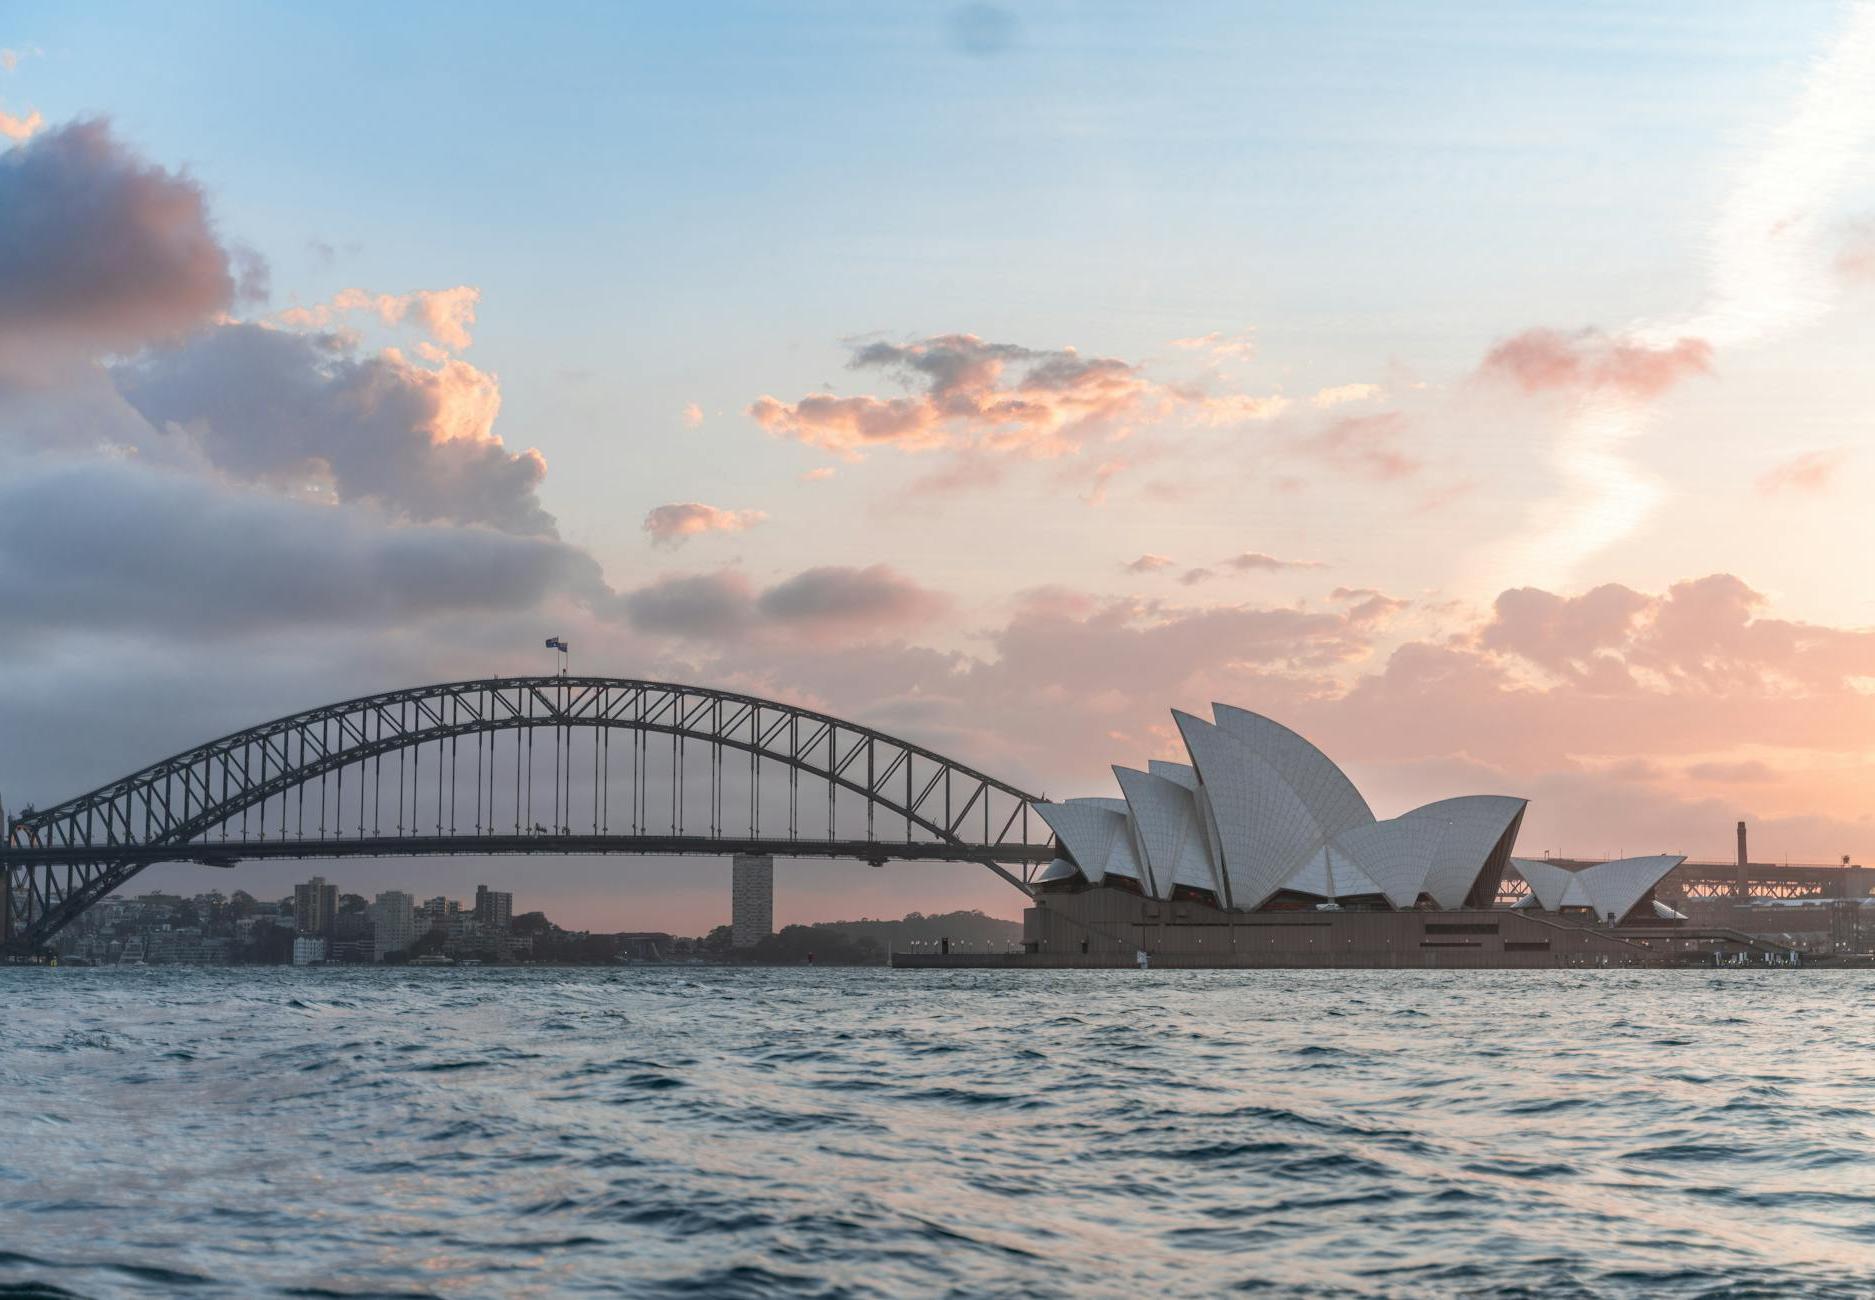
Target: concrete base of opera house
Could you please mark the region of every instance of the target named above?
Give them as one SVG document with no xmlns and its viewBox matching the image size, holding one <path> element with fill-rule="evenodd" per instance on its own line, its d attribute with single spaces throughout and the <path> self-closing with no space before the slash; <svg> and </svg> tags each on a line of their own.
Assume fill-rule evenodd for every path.
<svg viewBox="0 0 1875 1300">
<path fill-rule="evenodd" d="M 1648 935 L 1656 944 L 1606 928 L 1510 909 L 1398 911 L 1314 910 L 1227 912 L 1197 901 L 1160 901 L 1110 887 L 1041 894 L 1024 914 L 1024 952 L 1000 954 L 895 954 L 892 964 L 903 968 L 1132 968 L 1143 951 L 1154 968 L 1539 968 L 1679 964 L 1692 934 Z"/>
</svg>

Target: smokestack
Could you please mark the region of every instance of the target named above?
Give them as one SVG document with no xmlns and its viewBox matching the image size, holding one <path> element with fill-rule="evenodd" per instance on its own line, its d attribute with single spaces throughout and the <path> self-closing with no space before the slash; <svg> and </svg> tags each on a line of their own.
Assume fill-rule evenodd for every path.
<svg viewBox="0 0 1875 1300">
<path fill-rule="evenodd" d="M 1735 902 L 1742 905 L 1749 896 L 1749 877 L 1746 823 L 1742 820 L 1737 823 L 1737 853 L 1736 878 L 1733 895 Z"/>
</svg>

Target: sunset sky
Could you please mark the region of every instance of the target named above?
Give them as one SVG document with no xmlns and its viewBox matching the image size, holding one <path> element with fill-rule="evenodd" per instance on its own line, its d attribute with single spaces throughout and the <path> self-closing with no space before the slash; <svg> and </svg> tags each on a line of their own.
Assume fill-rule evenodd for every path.
<svg viewBox="0 0 1875 1300">
<path fill-rule="evenodd" d="M 1346 765 L 1381 817 L 1447 794 L 1528 796 L 1520 852 L 1728 854 L 1741 817 L 1761 859 L 1875 861 L 1875 599 L 1866 516 L 1875 470 L 1875 4 L 834 5 L 455 7 L 25 4 L 0 15 L 0 800 L 47 805 L 244 724 L 381 688 L 552 667 L 543 637 L 565 636 L 575 670 L 727 686 L 851 717 L 1055 797 L 1112 792 L 1107 766 L 1178 754 L 1169 711 L 1231 701 L 1293 725 Z M 728 918 L 727 863 L 618 860 L 151 869 L 132 885 L 279 893 L 317 869 L 349 889 L 466 893 L 484 878 L 569 925 L 699 931 Z M 779 921 L 971 906 L 1015 916 L 1022 898 L 981 869 L 782 864 Z"/>
</svg>

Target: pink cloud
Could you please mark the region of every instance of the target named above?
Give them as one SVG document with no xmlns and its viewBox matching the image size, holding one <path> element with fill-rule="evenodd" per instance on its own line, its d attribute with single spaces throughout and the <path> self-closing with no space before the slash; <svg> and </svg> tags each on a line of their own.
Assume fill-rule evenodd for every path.
<svg viewBox="0 0 1875 1300">
<path fill-rule="evenodd" d="M 1781 780 L 1782 774 L 1759 760 L 1742 760 L 1737 762 L 1713 761 L 1692 764 L 1685 769 L 1686 776 L 1693 780 L 1718 784 L 1762 784 Z"/>
<path fill-rule="evenodd" d="M 39 111 L 33 110 L 22 117 L 0 110 L 0 135 L 15 142 L 22 142 L 30 138 L 43 127 L 43 117 Z"/>
<path fill-rule="evenodd" d="M 1770 468 L 1756 480 L 1757 491 L 1765 495 L 1792 493 L 1806 495 L 1820 494 L 1831 487 L 1837 475 L 1849 458 L 1849 451 L 1843 447 L 1801 453 Z"/>
<path fill-rule="evenodd" d="M 1296 445 L 1298 450 L 1334 467 L 1364 478 L 1385 482 L 1410 478 L 1422 468 L 1420 462 L 1399 449 L 1398 441 L 1409 426 L 1405 415 L 1397 410 L 1372 415 L 1348 416 L 1334 420 Z"/>
<path fill-rule="evenodd" d="M 662 504 L 648 512 L 642 526 L 655 545 L 675 547 L 688 538 L 713 532 L 733 533 L 743 531 L 765 520 L 767 515 L 758 509 L 724 510 L 701 502 Z"/>
<path fill-rule="evenodd" d="M 1373 383 L 1357 382 L 1319 389 L 1310 400 L 1312 405 L 1319 409 L 1325 409 L 1349 403 L 1374 400 L 1386 395 L 1381 386 Z"/>
<path fill-rule="evenodd" d="M 679 416 L 685 427 L 692 428 L 699 427 L 704 419 L 704 413 L 700 405 L 694 402 L 684 404 Z"/>
<path fill-rule="evenodd" d="M 1713 575 L 1649 593 L 1611 586 L 1575 595 L 1520 588 L 1474 624 L 1448 610 L 1451 626 L 1436 638 L 1390 645 L 1389 619 L 1404 603 L 1370 587 L 1337 588 L 1329 611 L 1111 598 L 1059 588 L 1021 593 L 1012 617 L 987 635 L 981 656 L 881 639 L 797 645 L 774 630 L 752 645 L 744 629 L 717 639 L 713 673 L 893 729 L 1057 797 L 1109 790 L 1108 763 L 1179 753 L 1166 710 L 1236 701 L 1292 725 L 1352 768 L 1382 814 L 1457 791 L 1495 790 L 1533 797 L 1528 845 L 1583 852 L 1685 850 L 1710 833 L 1722 844 L 1737 816 L 1767 819 L 1794 853 L 1875 849 L 1875 822 L 1859 822 L 1859 793 L 1875 780 L 1875 632 L 1797 623 L 1768 615 L 1761 596 L 1730 575 Z M 1713 803 L 1706 793 L 1717 780 L 1765 797 Z M 1789 773 L 1833 772 L 1832 785 Z"/>
<path fill-rule="evenodd" d="M 1169 557 L 1154 553 L 1145 553 L 1134 560 L 1122 566 L 1126 571 L 1137 574 L 1152 572 L 1171 566 L 1175 562 Z"/>
<path fill-rule="evenodd" d="M 1654 348 L 1589 329 L 1570 334 L 1548 328 L 1533 328 L 1495 345 L 1479 367 L 1482 375 L 1509 380 L 1528 393 L 1556 390 L 1579 392 L 1608 389 L 1639 400 L 1657 397 L 1686 377 L 1711 373 L 1712 346 L 1703 339 L 1686 337 L 1667 347 Z"/>
<path fill-rule="evenodd" d="M 355 287 L 340 290 L 329 303 L 284 309 L 277 317 L 281 323 L 300 329 L 324 329 L 348 314 L 365 313 L 375 315 L 385 325 L 392 326 L 411 321 L 421 324 L 438 345 L 458 351 L 472 347 L 471 328 L 474 324 L 481 291 L 473 286 L 461 285 L 442 290 L 420 290 L 401 295 L 373 293 Z"/>
<path fill-rule="evenodd" d="M 1115 358 L 1086 356 L 1072 348 L 1041 350 L 954 333 L 901 344 L 878 342 L 855 347 L 849 368 L 887 372 L 917 391 L 908 396 L 809 394 L 792 403 L 765 394 L 747 409 L 764 430 L 854 459 L 879 446 L 913 453 L 944 448 L 1051 458 L 1075 453 L 1090 441 L 1124 437 L 1141 421 L 1174 418 L 1211 425 L 1270 418 L 1281 409 L 1283 399 L 1211 394 L 1155 383 L 1133 364 Z"/>
<path fill-rule="evenodd" d="M 1851 224 L 1845 233 L 1838 252 L 1836 263 L 1837 270 L 1846 280 L 1862 283 L 1875 282 L 1875 220 L 1865 217 Z"/>
<path fill-rule="evenodd" d="M 1383 625 L 1396 614 L 1410 607 L 1411 602 L 1390 596 L 1374 588 L 1337 587 L 1330 592 L 1330 599 L 1347 607 L 1345 613 L 1349 623 L 1362 628 Z"/>
<path fill-rule="evenodd" d="M 1317 569 L 1325 567 L 1320 561 L 1302 561 L 1281 559 L 1262 552 L 1243 552 L 1222 562 L 1226 566 L 1239 571 L 1254 571 L 1271 572 L 1304 569 Z"/>
<path fill-rule="evenodd" d="M 1253 334 L 1246 332 L 1234 335 L 1227 335 L 1221 331 L 1212 331 L 1204 335 L 1171 340 L 1173 347 L 1190 351 L 1200 351 L 1215 358 L 1247 360 L 1255 356 L 1256 348 Z"/>
</svg>

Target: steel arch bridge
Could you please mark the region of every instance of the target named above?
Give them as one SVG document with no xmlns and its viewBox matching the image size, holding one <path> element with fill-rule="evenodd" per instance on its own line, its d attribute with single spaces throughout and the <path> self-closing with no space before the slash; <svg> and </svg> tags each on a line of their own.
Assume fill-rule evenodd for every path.
<svg viewBox="0 0 1875 1300">
<path fill-rule="evenodd" d="M 190 749 L 64 803 L 8 818 L 0 851 L 0 953 L 34 953 L 77 916 L 155 862 L 189 862 L 231 867 L 243 860 L 462 854 L 773 854 L 799 857 L 969 862 L 984 865 L 1024 892 L 1054 849 L 1030 794 L 927 749 L 856 724 L 779 702 L 714 689 L 628 679 L 557 675 L 445 683 L 367 696 L 275 719 Z"/>
</svg>

